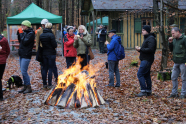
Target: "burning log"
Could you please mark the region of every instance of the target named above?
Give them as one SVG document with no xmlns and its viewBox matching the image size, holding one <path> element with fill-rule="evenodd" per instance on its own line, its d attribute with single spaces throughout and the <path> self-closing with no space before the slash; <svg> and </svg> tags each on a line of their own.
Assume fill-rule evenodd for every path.
<svg viewBox="0 0 186 124">
<path fill-rule="evenodd" d="M 105 104 L 105 102 L 103 98 L 101 96 L 97 90 L 97 88 L 95 86 L 94 88 L 97 95 L 98 101 L 99 99 L 99 104 L 101 105 Z"/>
<path fill-rule="evenodd" d="M 53 87 L 45 98 L 43 102 L 46 104 L 47 104 L 47 99 L 49 99 L 49 97 L 52 93 L 53 95 L 54 90 L 55 92 L 55 87 Z"/>
<path fill-rule="evenodd" d="M 65 108 L 66 104 L 68 99 L 72 93 L 75 87 L 75 86 L 72 82 L 72 84 L 68 86 L 66 90 L 59 101 L 57 105 L 58 107 Z"/>
<path fill-rule="evenodd" d="M 81 100 L 81 108 L 87 108 L 88 106 L 88 105 L 85 100 L 84 95 L 83 96 Z"/>
<path fill-rule="evenodd" d="M 55 105 L 58 99 L 62 93 L 63 92 L 65 92 L 61 89 L 63 88 L 57 88 L 59 89 L 55 89 L 54 93 L 53 93 L 51 98 L 48 102 L 48 104 L 53 105 Z"/>
</svg>

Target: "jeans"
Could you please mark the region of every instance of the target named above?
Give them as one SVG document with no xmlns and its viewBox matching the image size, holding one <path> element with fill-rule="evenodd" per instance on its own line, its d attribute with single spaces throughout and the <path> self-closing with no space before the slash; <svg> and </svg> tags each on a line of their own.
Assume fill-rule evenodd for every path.
<svg viewBox="0 0 186 124">
<path fill-rule="evenodd" d="M 29 64 L 31 59 L 23 58 L 20 57 L 19 60 L 20 58 L 20 66 L 21 72 L 23 77 L 24 85 L 31 85 L 30 80 L 30 78 L 27 72 Z"/>
<path fill-rule="evenodd" d="M 48 85 L 51 86 L 52 84 L 52 73 L 54 69 L 55 65 L 56 55 L 45 55 L 47 56 L 43 56 L 43 66 L 42 75 L 43 85 L 47 85 L 46 79 L 47 77 L 47 71 L 48 73 Z"/>
<path fill-rule="evenodd" d="M 141 92 L 146 92 L 151 93 L 152 91 L 151 92 L 152 83 L 150 75 L 150 71 L 152 63 L 153 62 L 151 62 L 144 60 L 143 61 L 142 60 L 138 71 L 137 76 L 139 80 L 141 88 Z"/>
<path fill-rule="evenodd" d="M 178 94 L 178 90 L 177 92 L 178 86 L 178 80 L 177 79 L 181 71 L 182 86 L 181 95 L 186 95 L 186 68 L 185 63 L 177 64 L 179 63 L 174 63 L 174 64 L 171 77 L 173 86 L 172 90 L 172 94 Z"/>
<path fill-rule="evenodd" d="M 117 80 L 116 86 L 120 86 L 120 75 L 118 65 L 119 61 L 110 61 L 109 59 L 108 63 L 109 67 L 109 86 L 114 86 L 114 72 L 116 76 L 116 82 Z"/>
<path fill-rule="evenodd" d="M 99 42 L 100 53 L 104 53 L 104 43 L 106 42 L 100 41 Z"/>
<path fill-rule="evenodd" d="M 66 57 L 67 68 L 68 68 L 73 65 L 73 63 L 77 62 L 76 61 L 76 57 Z"/>
<path fill-rule="evenodd" d="M 3 99 L 3 95 L 2 86 L 2 80 L 1 82 L 5 68 L 6 64 L 0 64 L 0 99 Z"/>
</svg>

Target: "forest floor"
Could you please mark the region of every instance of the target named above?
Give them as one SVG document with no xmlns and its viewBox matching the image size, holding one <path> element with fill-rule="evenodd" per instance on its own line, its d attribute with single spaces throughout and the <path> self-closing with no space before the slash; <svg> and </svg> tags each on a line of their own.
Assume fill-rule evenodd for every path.
<svg viewBox="0 0 186 124">
<path fill-rule="evenodd" d="M 138 124 L 141 123 L 148 124 L 155 123 L 153 124 L 162 123 L 186 123 L 186 99 L 171 99 L 166 97 L 170 95 L 172 87 L 172 81 L 164 81 L 157 80 L 157 74 L 160 70 L 161 52 L 160 50 L 157 50 L 155 56 L 155 60 L 151 68 L 152 88 L 152 96 L 138 98 L 134 96 L 140 92 L 140 87 L 139 82 L 137 76 L 137 72 L 140 67 L 130 66 L 130 62 L 137 60 L 140 66 L 139 53 L 134 50 L 126 50 L 126 59 L 119 61 L 119 66 L 121 83 L 121 87 L 117 88 L 111 88 L 105 87 L 109 81 L 109 73 L 104 64 L 107 60 L 107 54 L 99 54 L 99 50 L 93 50 L 95 57 L 91 62 L 92 65 L 101 64 L 100 69 L 96 73 L 96 78 L 97 86 L 98 90 L 103 98 L 106 102 L 106 105 L 101 105 L 97 108 L 93 108 L 81 109 L 77 108 L 69 109 L 61 109 L 55 106 L 44 105 L 43 101 L 49 91 L 43 90 L 42 87 L 43 87 L 42 82 L 40 70 L 40 65 L 35 59 L 35 55 L 33 56 L 29 66 L 28 73 L 30 75 L 33 92 L 28 94 L 21 94 L 17 92 L 20 88 L 15 88 L 4 92 L 4 101 L 0 102 L 0 123 L 20 123 L 24 124 L 35 123 L 41 123 L 45 124 L 48 123 L 52 124 L 63 123 L 88 123 L 130 123 L 134 123 Z M 16 50 L 12 51 L 8 59 L 2 82 L 4 87 L 6 86 L 6 82 L 10 77 L 12 75 L 18 75 L 22 77 L 19 66 L 19 56 Z M 62 74 L 66 68 L 66 64 L 65 57 L 60 56 L 61 52 L 61 48 L 58 46 L 56 62 L 59 74 Z M 173 67 L 173 62 L 169 57 L 168 63 L 168 67 Z M 179 87 L 178 89 L 180 94 L 181 88 L 181 80 L 179 76 Z"/>
</svg>

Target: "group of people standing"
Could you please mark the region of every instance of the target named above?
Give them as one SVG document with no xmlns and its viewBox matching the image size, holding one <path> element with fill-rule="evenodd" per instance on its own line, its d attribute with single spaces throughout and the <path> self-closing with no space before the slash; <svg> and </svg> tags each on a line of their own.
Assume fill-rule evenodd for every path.
<svg viewBox="0 0 186 124">
<path fill-rule="evenodd" d="M 20 44 L 18 54 L 19 52 L 19 56 L 20 68 L 23 78 L 24 86 L 18 93 L 32 93 L 30 78 L 27 72 L 30 61 L 31 61 L 32 51 L 34 44 L 35 36 L 36 34 L 36 52 L 40 46 L 42 49 L 42 56 L 43 60 L 40 64 L 43 83 L 43 88 L 46 89 L 46 88 L 51 89 L 52 87 L 52 73 L 54 73 L 55 81 L 57 81 L 58 75 L 56 64 L 56 53 L 57 43 L 55 39 L 55 35 L 52 29 L 52 24 L 46 18 L 41 21 L 42 28 L 37 31 L 37 35 L 31 27 L 31 23 L 27 20 L 23 21 L 21 25 L 22 30 L 18 30 L 17 34 Z M 81 69 L 86 69 L 85 66 L 89 64 L 90 58 L 88 51 L 88 48 L 92 45 L 91 36 L 84 25 L 80 25 L 76 33 L 74 27 L 70 26 L 67 27 L 67 31 L 63 38 L 64 48 L 64 55 L 66 58 L 67 68 L 70 68 L 76 61 L 76 57 L 82 58 L 81 65 Z M 139 80 L 141 91 L 140 93 L 136 95 L 137 97 L 150 96 L 152 93 L 152 83 L 150 73 L 151 66 L 154 60 L 154 56 L 156 49 L 157 44 L 155 38 L 156 36 L 152 33 L 150 33 L 151 29 L 149 25 L 145 25 L 142 30 L 142 35 L 144 36 L 144 40 L 141 47 L 136 46 L 135 48 L 140 54 L 140 61 L 141 61 L 137 76 Z M 177 79 L 181 71 L 182 85 L 182 89 L 180 98 L 186 98 L 186 37 L 182 34 L 180 32 L 179 28 L 176 27 L 172 29 L 172 37 L 169 38 L 169 47 L 172 52 L 173 50 L 173 61 L 175 62 L 171 76 L 173 85 L 172 94 L 168 97 L 171 98 L 178 97 L 178 83 Z M 108 87 L 120 87 L 120 82 L 119 61 L 117 58 L 117 53 L 119 48 L 119 44 L 121 44 L 121 38 L 116 35 L 116 30 L 113 29 L 108 32 L 108 36 L 111 40 L 110 42 L 106 41 L 106 36 L 107 32 L 101 24 L 98 32 L 96 32 L 98 35 L 98 39 L 100 43 L 100 53 L 103 53 L 103 49 L 104 43 L 108 50 L 107 54 L 108 58 L 109 74 L 109 80 Z M 10 52 L 8 42 L 4 36 L 0 35 L 0 85 L 0 100 L 3 100 L 2 84 L 1 80 L 3 75 L 6 64 L 6 60 Z M 114 72 L 116 76 L 116 85 L 114 85 Z M 48 74 L 48 84 L 47 81 L 47 72 Z"/>
</svg>

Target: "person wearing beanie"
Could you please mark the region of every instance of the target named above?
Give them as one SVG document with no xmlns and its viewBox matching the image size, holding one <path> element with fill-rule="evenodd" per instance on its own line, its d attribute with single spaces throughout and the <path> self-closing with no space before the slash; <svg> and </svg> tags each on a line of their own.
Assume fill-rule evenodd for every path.
<svg viewBox="0 0 186 124">
<path fill-rule="evenodd" d="M 22 22 L 21 25 L 23 32 L 18 34 L 19 39 L 20 37 L 19 43 L 20 41 L 19 50 L 18 52 L 20 57 L 19 59 L 20 63 L 20 67 L 23 78 L 24 84 L 24 88 L 19 91 L 19 93 L 31 93 L 32 91 L 31 87 L 30 78 L 27 72 L 29 64 L 31 59 L 33 46 L 34 46 L 34 41 L 35 35 L 34 31 L 31 27 L 31 22 L 30 22 L 27 20 L 26 20 Z"/>
<path fill-rule="evenodd" d="M 41 34 L 42 34 L 44 29 L 45 29 L 45 25 L 50 22 L 46 19 L 42 19 L 41 23 L 42 27 L 42 28 L 37 31 L 36 38 L 36 52 L 37 52 L 39 44 L 39 38 Z M 55 78 L 55 82 L 57 82 L 58 77 L 58 73 L 56 63 L 55 61 L 54 70 L 53 68 L 53 73 Z M 42 75 L 43 67 L 43 63 L 40 62 L 41 68 L 41 73 Z M 43 89 L 46 89 L 47 87 L 47 85 L 43 85 Z M 55 37 L 55 33 L 53 29 L 52 32 L 54 35 Z M 40 40 L 40 45 L 42 48 L 42 43 Z"/>
<path fill-rule="evenodd" d="M 136 97 L 150 96 L 152 93 L 152 83 L 150 75 L 150 72 L 151 66 L 154 60 L 154 55 L 156 50 L 156 46 L 157 42 L 155 38 L 156 37 L 154 33 L 150 33 L 151 29 L 151 27 L 147 25 L 144 25 L 142 31 L 142 35 L 144 36 L 144 40 L 141 46 L 142 47 L 136 46 L 135 48 L 139 53 L 140 51 L 140 58 L 139 56 L 141 63 L 137 74 L 137 78 L 138 77 L 141 89 L 141 92 L 135 96 L 138 96 Z"/>
</svg>

